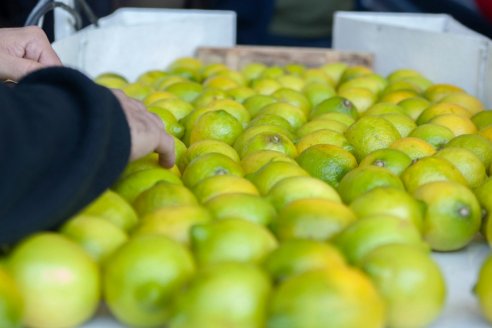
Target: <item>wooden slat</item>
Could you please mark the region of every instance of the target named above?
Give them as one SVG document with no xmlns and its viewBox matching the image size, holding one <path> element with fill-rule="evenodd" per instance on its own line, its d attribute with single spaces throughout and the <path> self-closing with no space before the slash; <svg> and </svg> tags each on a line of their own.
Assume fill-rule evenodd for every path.
<svg viewBox="0 0 492 328">
<path fill-rule="evenodd" d="M 236 70 L 240 69 L 246 65 L 254 62 L 281 66 L 294 63 L 303 65 L 307 67 L 317 67 L 328 63 L 337 62 L 343 62 L 352 65 L 360 65 L 372 68 L 374 57 L 371 53 L 347 52 L 337 51 L 332 49 L 310 48 L 286 47 L 241 46 L 231 48 L 203 47 L 198 48 L 196 56 L 206 64 L 215 63 L 222 63 Z"/>
</svg>

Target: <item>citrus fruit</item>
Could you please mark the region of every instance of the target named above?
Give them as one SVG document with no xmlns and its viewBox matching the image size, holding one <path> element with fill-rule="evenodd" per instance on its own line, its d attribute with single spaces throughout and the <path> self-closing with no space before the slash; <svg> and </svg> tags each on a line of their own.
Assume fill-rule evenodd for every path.
<svg viewBox="0 0 492 328">
<path fill-rule="evenodd" d="M 452 147 L 446 147 L 435 154 L 436 158 L 437 157 L 443 158 L 447 160 L 457 169 L 458 169 L 467 182 L 467 185 L 471 188 L 475 188 L 482 184 L 487 177 L 486 173 L 486 169 L 481 160 L 472 152 L 464 148 Z"/>
<path fill-rule="evenodd" d="M 302 126 L 307 121 L 306 117 L 306 113 L 305 113 L 300 109 L 288 103 L 281 102 L 277 102 L 269 105 L 267 105 L 260 110 L 259 114 L 272 114 L 277 115 L 283 118 L 288 121 L 291 127 L 295 130 Z"/>
<path fill-rule="evenodd" d="M 472 121 L 468 118 L 460 115 L 454 114 L 444 114 L 433 118 L 430 122 L 439 125 L 449 128 L 453 132 L 455 136 L 459 136 L 465 134 L 472 134 L 477 132 L 476 128 Z"/>
<path fill-rule="evenodd" d="M 222 141 L 229 145 L 233 144 L 237 137 L 241 134 L 243 129 L 241 123 L 235 118 L 224 110 L 216 110 L 201 115 L 195 123 L 193 128 L 190 133 L 189 143 L 192 144 L 199 141 L 209 139 Z"/>
<path fill-rule="evenodd" d="M 417 120 L 418 118 L 426 108 L 430 106 L 430 102 L 424 98 L 418 97 L 412 97 L 400 101 L 398 104 L 402 109 L 404 113 L 414 120 Z"/>
<path fill-rule="evenodd" d="M 164 181 L 177 184 L 182 184 L 181 180 L 175 174 L 168 170 L 161 168 L 157 168 L 153 169 L 149 169 L 136 172 L 115 183 L 112 188 L 114 191 L 129 203 L 133 203 L 139 194 L 148 189 L 160 181 Z"/>
<path fill-rule="evenodd" d="M 414 137 L 404 137 L 393 142 L 390 146 L 391 149 L 395 149 L 400 151 L 404 153 L 413 161 L 415 161 L 424 157 L 431 156 L 437 151 L 433 146 L 422 139 Z"/>
<path fill-rule="evenodd" d="M 189 103 L 193 102 L 200 94 L 204 88 L 199 83 L 187 81 L 180 82 L 174 83 L 166 87 L 164 90 L 173 94 L 179 98 Z"/>
<path fill-rule="evenodd" d="M 306 198 L 296 200 L 289 203 L 280 210 L 277 217 L 271 224 L 271 228 L 274 233 L 280 240 L 297 239 L 307 239 L 321 241 L 328 241 L 345 229 L 350 224 L 356 220 L 354 213 L 345 205 L 340 202 L 321 198 Z"/>
<path fill-rule="evenodd" d="M 214 88 L 222 90 L 227 91 L 240 87 L 240 86 L 241 85 L 231 78 L 218 74 L 212 76 L 208 78 L 203 82 L 203 86 L 209 88 Z"/>
<path fill-rule="evenodd" d="M 218 220 L 235 219 L 240 219 L 249 221 L 263 225 L 268 225 L 273 220 L 277 213 L 273 205 L 264 198 L 256 195 L 243 193 L 229 193 L 216 196 L 207 201 L 204 205 L 210 211 L 214 218 Z"/>
<path fill-rule="evenodd" d="M 382 102 L 378 102 L 367 109 L 364 113 L 364 115 L 368 116 L 370 115 L 374 116 L 378 116 L 384 114 L 403 114 L 403 110 L 400 106 L 395 104 Z"/>
<path fill-rule="evenodd" d="M 335 62 L 333 63 L 329 63 L 322 66 L 321 67 L 321 68 L 325 74 L 329 76 L 334 83 L 338 83 L 338 82 L 346 69 L 349 67 L 346 63 L 339 62 Z"/>
<path fill-rule="evenodd" d="M 271 150 L 280 152 L 284 153 L 288 156 L 294 158 L 297 154 L 297 149 L 293 142 L 289 138 L 288 136 L 282 133 L 272 131 L 268 132 L 260 132 L 252 136 L 244 142 L 243 147 L 236 147 L 241 158 L 253 153 L 264 150 Z"/>
<path fill-rule="evenodd" d="M 266 106 L 277 102 L 277 100 L 271 96 L 263 95 L 257 95 L 259 94 L 252 96 L 245 100 L 243 104 L 244 106 L 248 111 L 252 117 L 254 117 L 260 112 L 262 108 Z"/>
<path fill-rule="evenodd" d="M 426 157 L 419 160 L 410 166 L 402 173 L 401 178 L 407 190 L 412 194 L 418 187 L 431 182 L 440 181 L 454 181 L 464 185 L 467 183 L 462 174 L 453 165 L 443 158 L 435 157 Z"/>
<path fill-rule="evenodd" d="M 124 87 L 128 82 L 126 78 L 121 75 L 114 73 L 105 73 L 98 75 L 94 80 L 94 82 L 100 85 L 104 86 L 108 88 L 120 89 Z"/>
<path fill-rule="evenodd" d="M 191 227 L 197 224 L 209 223 L 212 219 L 212 215 L 203 207 L 195 205 L 184 205 L 182 206 L 177 206 L 162 208 L 144 216 L 137 228 L 133 232 L 132 237 L 135 236 L 149 234 L 155 234 L 165 236 L 182 244 L 186 245 L 190 245 L 189 231 Z"/>
<path fill-rule="evenodd" d="M 345 68 L 343 71 L 342 75 L 340 76 L 338 84 L 340 85 L 341 84 L 354 78 L 366 75 L 371 74 L 373 73 L 371 69 L 367 67 L 360 65 L 353 65 L 355 66 L 350 66 Z"/>
<path fill-rule="evenodd" d="M 379 101 L 387 103 L 398 104 L 403 101 L 408 99 L 412 99 L 413 98 L 418 97 L 418 93 L 412 90 L 401 89 L 397 90 L 390 90 L 387 88 L 380 97 Z M 405 114 L 407 114 L 406 111 L 405 109 Z M 406 83 L 404 82 L 402 81 L 402 83 Z"/>
<path fill-rule="evenodd" d="M 424 184 L 414 191 L 413 196 L 426 204 L 426 209 L 424 217 L 424 238 L 433 250 L 442 251 L 451 251 L 460 249 L 466 246 L 473 238 L 480 228 L 481 215 L 480 206 L 476 197 L 469 189 L 458 183 L 450 181 L 439 181 Z"/>
<path fill-rule="evenodd" d="M 256 92 L 250 88 L 244 86 L 241 86 L 234 88 L 227 91 L 227 95 L 229 96 L 235 101 L 239 103 L 242 103 L 247 99 L 252 96 L 256 95 Z"/>
<path fill-rule="evenodd" d="M 61 227 L 60 232 L 83 248 L 97 263 L 103 263 L 111 254 L 128 240 L 127 234 L 112 223 L 93 216 L 83 215 L 79 215 L 69 220 Z"/>
<path fill-rule="evenodd" d="M 173 84 L 174 84 L 182 82 L 187 82 L 189 81 L 185 78 L 177 75 L 174 75 L 170 74 L 159 79 L 155 84 L 155 89 L 160 90 L 158 91 L 163 91 L 167 88 Z M 177 95 L 173 93 L 174 96 L 177 97 Z"/>
<path fill-rule="evenodd" d="M 397 129 L 389 122 L 383 118 L 372 116 L 364 116 L 357 121 L 348 128 L 345 133 L 346 138 L 353 146 L 359 160 L 364 158 L 368 154 L 378 149 L 387 148 L 395 141 L 401 137 Z"/>
<path fill-rule="evenodd" d="M 226 71 L 230 69 L 224 64 L 220 63 L 213 63 L 202 66 L 201 69 L 200 69 L 203 76 L 205 78 L 209 77 L 222 71 Z"/>
<path fill-rule="evenodd" d="M 282 68 L 278 66 L 267 66 L 262 72 L 261 77 L 264 78 L 276 78 L 280 76 L 284 75 L 285 72 L 284 72 L 283 68 Z"/>
<path fill-rule="evenodd" d="M 466 93 L 452 93 L 442 98 L 439 102 L 453 103 L 461 106 L 467 110 L 474 115 L 481 112 L 485 110 L 484 106 L 480 100 L 473 96 Z"/>
<path fill-rule="evenodd" d="M 262 327 L 265 322 L 267 304 L 271 289 L 271 285 L 268 276 L 256 266 L 244 263 L 222 263 L 207 267 L 200 271 L 191 282 L 189 286 L 177 299 L 174 313 L 169 325 L 170 328 L 209 327 Z"/>
<path fill-rule="evenodd" d="M 178 99 L 176 96 L 166 91 L 155 91 L 151 93 L 143 100 L 144 105 L 147 106 L 151 105 L 156 102 L 161 100 L 174 99 Z"/>
<path fill-rule="evenodd" d="M 422 240 L 421 234 L 412 222 L 404 221 L 397 217 L 386 215 L 378 215 L 353 222 L 334 239 L 335 244 L 345 256 L 345 257 L 350 264 L 359 265 L 364 256 L 380 246 L 397 243 L 409 245 L 422 251 L 428 249 L 427 245 Z"/>
<path fill-rule="evenodd" d="M 275 184 L 286 178 L 296 176 L 308 176 L 308 173 L 300 167 L 297 163 L 293 163 L 282 161 L 271 161 L 265 165 L 255 172 L 245 177 L 254 183 L 260 192 L 261 195 L 266 195 Z"/>
<path fill-rule="evenodd" d="M 318 198 L 327 199 L 332 201 L 341 202 L 340 197 L 334 188 L 321 180 L 307 176 L 293 176 L 295 177 L 286 178 L 274 185 L 266 196 L 276 209 L 280 210 L 290 203 L 296 200 L 310 198 Z"/>
<path fill-rule="evenodd" d="M 108 221 L 124 231 L 129 231 L 137 224 L 138 220 L 137 216 L 133 208 L 120 196 L 116 193 L 110 190 L 108 190 L 82 210 L 80 214 L 84 215 L 100 217 Z"/>
<path fill-rule="evenodd" d="M 261 73 L 266 69 L 266 65 L 262 63 L 249 63 L 242 68 L 241 68 L 240 72 L 243 76 L 248 82 L 253 80 L 261 76 Z"/>
<path fill-rule="evenodd" d="M 326 113 L 334 112 L 348 115 L 355 119 L 359 116 L 354 104 L 349 100 L 345 98 L 337 96 L 333 96 L 323 101 L 314 107 L 313 108 L 310 114 L 311 119 Z"/>
<path fill-rule="evenodd" d="M 229 157 L 220 153 L 208 153 L 197 157 L 190 162 L 183 173 L 182 180 L 185 185 L 192 188 L 205 178 L 218 175 L 228 175 L 243 176 L 241 165 Z"/>
<path fill-rule="evenodd" d="M 312 176 L 322 180 L 335 188 L 337 188 L 341 180 L 346 174 L 357 166 L 357 162 L 354 156 L 349 152 L 339 147 L 332 145 L 321 144 L 312 146 L 303 151 L 296 159 L 300 166 Z"/>
<path fill-rule="evenodd" d="M 288 64 L 283 67 L 286 73 L 291 75 L 294 76 L 302 76 L 306 69 L 305 66 L 304 66 L 300 64 L 291 63 L 289 64 Z"/>
<path fill-rule="evenodd" d="M 352 125 L 355 121 L 355 119 L 350 116 L 346 114 L 334 112 L 332 112 L 328 113 L 322 114 L 312 120 L 312 121 L 323 120 L 327 120 L 336 121 L 343 124 L 348 127 L 348 126 Z"/>
<path fill-rule="evenodd" d="M 15 247 L 8 260 L 8 270 L 21 292 L 24 303 L 23 325 L 31 327 L 74 327 L 80 325 L 91 317 L 96 311 L 100 298 L 100 278 L 99 269 L 95 262 L 77 244 L 62 236 L 54 233 L 38 233 L 25 239 Z"/>
<path fill-rule="evenodd" d="M 248 127 L 260 126 L 264 125 L 271 126 L 276 126 L 287 131 L 288 131 L 292 132 L 293 130 L 292 126 L 290 124 L 287 120 L 280 116 L 275 114 L 267 113 L 263 113 L 258 115 L 254 118 L 254 119 L 250 121 Z"/>
<path fill-rule="evenodd" d="M 184 186 L 170 183 L 162 181 L 157 183 L 153 186 L 140 194 L 133 203 L 133 205 L 138 215 L 141 217 L 161 208 L 186 205 L 197 205 L 198 201 L 191 191 Z"/>
<path fill-rule="evenodd" d="M 281 88 L 274 92 L 272 95 L 273 98 L 277 99 L 278 103 L 286 103 L 291 105 L 299 109 L 307 116 L 311 109 L 311 105 L 309 101 L 301 92 L 297 91 L 287 88 Z"/>
<path fill-rule="evenodd" d="M 359 163 L 359 167 L 373 166 L 385 168 L 392 172 L 394 174 L 399 176 L 407 167 L 411 165 L 412 159 L 405 153 L 399 150 L 390 148 L 386 148 L 382 149 L 376 150 L 370 153 Z"/>
<path fill-rule="evenodd" d="M 471 117 L 471 113 L 470 113 L 464 108 L 459 105 L 451 103 L 438 103 L 430 106 L 423 111 L 419 116 L 415 122 L 420 125 L 423 124 L 428 123 L 435 118 L 442 115 L 447 115 L 452 114 L 461 116 L 466 117 Z"/>
<path fill-rule="evenodd" d="M 409 137 L 419 138 L 425 141 L 431 145 L 436 149 L 440 149 L 446 145 L 450 140 L 454 138 L 454 133 L 447 127 L 431 123 L 427 123 L 418 126 L 412 131 L 410 132 Z"/>
<path fill-rule="evenodd" d="M 148 105 L 157 108 L 161 108 L 166 110 L 172 114 L 178 121 L 182 119 L 192 112 L 194 108 L 191 104 L 181 99 L 177 98 L 168 98 L 164 99 L 158 100 Z"/>
<path fill-rule="evenodd" d="M 206 139 L 193 143 L 186 151 L 182 158 L 179 162 L 179 167 L 181 171 L 185 170 L 189 163 L 199 156 L 209 153 L 219 153 L 224 155 L 230 158 L 234 161 L 239 161 L 239 156 L 236 151 L 236 150 L 226 143 L 218 140 Z"/>
<path fill-rule="evenodd" d="M 138 76 L 136 81 L 140 83 L 145 84 L 151 86 L 155 86 L 160 80 L 168 75 L 168 72 L 167 72 L 160 70 L 151 70 L 143 73 Z"/>
<path fill-rule="evenodd" d="M 394 187 L 378 187 L 356 198 L 350 205 L 351 209 L 359 219 L 369 218 L 375 216 L 385 216 L 383 215 L 393 216 L 405 221 L 413 223 L 418 230 L 422 232 L 423 230 L 423 221 L 424 209 L 422 205 L 418 202 L 409 194 L 405 191 Z"/>
<path fill-rule="evenodd" d="M 202 180 L 192 190 L 200 203 L 204 203 L 214 197 L 225 194 L 234 193 L 244 193 L 254 195 L 260 195 L 254 184 L 245 178 L 231 175 L 220 175 L 218 176 L 213 176 Z"/>
<path fill-rule="evenodd" d="M 24 302 L 20 291 L 15 282 L 5 268 L 0 267 L 0 327 L 13 328 L 21 327 L 24 315 Z"/>
<path fill-rule="evenodd" d="M 327 74 L 320 68 L 306 68 L 302 74 L 302 76 L 306 82 L 307 83 L 323 83 L 329 85 L 333 87 L 335 86 L 335 84 Z"/>
<path fill-rule="evenodd" d="M 442 83 L 438 84 L 434 84 L 430 86 L 425 90 L 424 95 L 426 98 L 433 102 L 436 102 L 441 100 L 445 97 L 451 94 L 458 93 L 465 93 L 465 91 L 459 87 L 449 84 Z"/>
<path fill-rule="evenodd" d="M 281 161 L 296 164 L 296 161 L 290 157 L 288 157 L 285 153 L 272 150 L 260 150 L 250 154 L 243 157 L 241 161 L 241 165 L 244 171 L 245 175 L 249 175 L 257 171 L 262 167 L 270 162 Z"/>
<path fill-rule="evenodd" d="M 326 144 L 336 146 L 341 148 L 352 153 L 353 147 L 347 140 L 343 134 L 327 129 L 323 129 L 315 131 L 304 136 L 297 141 L 296 147 L 299 154 L 308 148 L 312 146 L 322 144 Z"/>
<path fill-rule="evenodd" d="M 195 108 L 201 108 L 206 107 L 212 103 L 217 100 L 224 99 L 230 99 L 230 97 L 226 91 L 214 88 L 204 88 L 203 90 L 198 97 L 194 99 L 194 100 L 190 105 Z"/>
<path fill-rule="evenodd" d="M 492 163 L 492 142 L 486 138 L 482 136 L 475 134 L 468 134 L 456 137 L 449 141 L 446 147 L 459 147 L 464 148 L 474 153 L 477 157 L 481 159 L 481 160 L 487 169 Z"/>
<path fill-rule="evenodd" d="M 407 68 L 400 68 L 402 69 L 397 69 L 388 74 L 387 79 L 390 83 L 394 83 L 398 81 L 404 80 L 409 77 L 420 76 L 421 76 L 421 73 L 420 73 L 415 70 Z"/>
<path fill-rule="evenodd" d="M 365 88 L 348 88 L 339 91 L 338 96 L 345 98 L 352 102 L 357 109 L 359 114 L 363 113 L 370 107 L 377 102 L 377 95 Z"/>
<path fill-rule="evenodd" d="M 144 84 L 138 83 L 129 83 L 121 87 L 121 89 L 127 96 L 141 101 L 145 99 L 152 91 L 153 93 L 153 88 L 150 86 Z"/>
<path fill-rule="evenodd" d="M 320 130 L 331 130 L 331 131 L 343 134 L 348 127 L 348 125 L 344 123 L 331 119 L 315 119 L 309 122 L 308 122 L 299 128 L 296 132 L 297 136 L 301 138 L 309 134 L 316 132 Z"/>
<path fill-rule="evenodd" d="M 163 108 L 151 105 L 147 108 L 149 112 L 156 114 L 160 118 L 164 125 L 165 129 L 167 133 L 178 138 L 182 137 L 184 133 L 184 128 L 178 121 L 171 112 Z"/>
<path fill-rule="evenodd" d="M 339 266 L 327 269 L 308 271 L 286 280 L 274 291 L 271 297 L 270 313 L 267 324 L 268 328 L 295 328 L 299 327 L 322 328 L 328 327 L 347 328 L 378 328 L 384 326 L 386 317 L 384 302 L 368 278 L 361 272 L 352 268 Z"/>
<path fill-rule="evenodd" d="M 407 137 L 410 133 L 410 132 L 416 128 L 416 125 L 414 121 L 410 118 L 404 114 L 398 113 L 388 113 L 384 114 L 381 114 L 380 117 L 385 119 L 393 125 L 398 131 L 401 137 Z"/>
<path fill-rule="evenodd" d="M 198 70 L 202 68 L 202 63 L 199 59 L 192 57 L 180 57 L 169 64 L 167 68 L 168 70 L 172 70 L 178 68 L 187 68 L 194 69 Z"/>
<path fill-rule="evenodd" d="M 239 152 L 249 141 L 253 137 L 261 133 L 265 133 L 273 135 L 274 134 L 279 134 L 286 138 L 290 139 L 290 141 L 294 140 L 294 135 L 288 130 L 282 128 L 278 126 L 270 125 L 261 125 L 257 126 L 248 127 L 237 139 L 233 146 Z"/>
<path fill-rule="evenodd" d="M 488 110 L 484 110 L 486 111 L 481 111 L 473 115 L 471 118 L 472 121 L 479 130 L 480 130 L 491 125 L 492 125 L 492 111 Z"/>
<path fill-rule="evenodd" d="M 267 96 L 272 94 L 277 90 L 282 88 L 282 85 L 278 82 L 275 79 L 271 78 L 260 77 L 252 81 L 251 84 L 252 89 L 258 94 Z"/>
<path fill-rule="evenodd" d="M 310 103 L 312 108 L 315 108 L 319 104 L 324 101 L 336 95 L 335 90 L 330 86 L 324 83 L 318 82 L 312 82 L 305 85 L 303 89 L 304 94 Z"/>
<path fill-rule="evenodd" d="M 387 313 L 387 319 L 386 324 L 390 327 L 427 327 L 437 318 L 444 308 L 446 296 L 446 286 L 444 278 L 439 267 L 429 255 L 408 245 L 398 244 L 389 244 L 377 248 L 365 255 L 360 264 L 361 269 L 367 274 L 386 303 Z"/>
<path fill-rule="evenodd" d="M 345 261 L 341 253 L 332 245 L 316 241 L 299 239 L 291 239 L 280 243 L 279 247 L 270 253 L 266 259 L 263 266 L 276 283 L 300 274 L 304 272 L 320 269 L 330 269 L 336 267 L 345 266 Z"/>
<path fill-rule="evenodd" d="M 155 235 L 146 235 L 133 238 L 108 259 L 103 268 L 103 285 L 105 300 L 113 315 L 120 321 L 126 325 L 144 327 L 165 325 L 170 317 L 171 302 L 175 296 L 192 277 L 195 271 L 195 267 L 192 255 L 184 246 L 163 236 Z"/>
<path fill-rule="evenodd" d="M 256 263 L 261 263 L 270 252 L 277 247 L 277 242 L 275 238 L 267 228 L 261 225 L 246 220 L 238 219 L 226 219 L 207 224 L 201 224 L 193 226 L 190 231 L 192 248 L 197 262 L 201 265 L 207 265 L 230 261 Z"/>
<path fill-rule="evenodd" d="M 482 264 L 479 271 L 477 279 L 476 284 L 473 291 L 479 303 L 481 313 L 485 318 L 488 322 L 492 322 L 492 285 L 490 279 L 492 276 L 492 257 L 490 254 Z"/>
<path fill-rule="evenodd" d="M 338 189 L 338 191 L 342 199 L 345 203 L 349 204 L 358 197 L 369 191 L 378 187 L 392 187 L 404 190 L 403 184 L 399 177 L 388 170 L 384 168 L 375 166 L 366 166 L 364 167 L 359 167 L 347 173 L 341 180 Z"/>
</svg>

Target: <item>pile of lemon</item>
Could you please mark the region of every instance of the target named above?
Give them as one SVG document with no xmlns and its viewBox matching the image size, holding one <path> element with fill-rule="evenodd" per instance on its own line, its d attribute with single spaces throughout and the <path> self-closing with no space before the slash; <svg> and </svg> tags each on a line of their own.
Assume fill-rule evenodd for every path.
<svg viewBox="0 0 492 328">
<path fill-rule="evenodd" d="M 114 73 L 102 74 L 95 80 L 102 85 L 122 89 L 126 94 L 140 100 L 165 123 L 166 131 L 175 137 L 177 163 L 171 170 L 160 167 L 155 153 L 129 164 L 113 187 L 62 227 L 59 233 L 42 233 L 27 238 L 8 253 L 0 265 L 0 327 L 76 327 L 92 317 L 102 301 L 122 324 L 135 327 L 208 328 L 257 327 L 280 328 L 322 328 L 427 327 L 441 314 L 446 298 L 446 285 L 441 271 L 430 255 L 432 251 L 458 251 L 481 236 L 492 242 L 492 178 L 492 111 L 486 111 L 480 101 L 457 86 L 433 83 L 419 72 L 404 68 L 384 77 L 365 67 L 334 63 L 311 69 L 295 64 L 282 67 L 251 63 L 238 72 L 220 64 L 205 65 L 193 58 L 179 58 L 166 69 L 146 72 L 133 83 Z M 483 315 L 492 322 L 492 258 L 488 259 L 477 279 L 476 293 Z"/>
</svg>

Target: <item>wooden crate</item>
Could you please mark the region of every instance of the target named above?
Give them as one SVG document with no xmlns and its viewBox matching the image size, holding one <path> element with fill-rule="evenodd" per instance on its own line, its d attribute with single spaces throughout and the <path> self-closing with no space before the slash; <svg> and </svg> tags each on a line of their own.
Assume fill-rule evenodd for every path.
<svg viewBox="0 0 492 328">
<path fill-rule="evenodd" d="M 317 67 L 328 63 L 339 62 L 343 62 L 352 65 L 360 65 L 372 68 L 374 60 L 374 56 L 370 53 L 337 51 L 332 49 L 312 48 L 286 47 L 256 46 L 238 46 L 230 48 L 206 47 L 199 47 L 196 52 L 196 56 L 206 64 L 217 63 L 223 63 L 233 69 L 238 70 L 250 63 L 256 62 L 271 65 L 283 66 L 291 63 L 301 64 L 307 67 Z"/>
</svg>

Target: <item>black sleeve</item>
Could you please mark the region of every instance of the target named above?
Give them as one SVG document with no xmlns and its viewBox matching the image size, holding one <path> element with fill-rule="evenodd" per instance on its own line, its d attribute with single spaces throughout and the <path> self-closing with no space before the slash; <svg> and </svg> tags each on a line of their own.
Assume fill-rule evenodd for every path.
<svg viewBox="0 0 492 328">
<path fill-rule="evenodd" d="M 0 245 L 14 242 L 32 232 L 54 228 L 90 202 L 111 185 L 121 172 L 128 161 L 131 141 L 128 124 L 118 101 L 108 89 L 98 86 L 82 74 L 72 69 L 59 67 L 43 69 L 27 76 L 17 86 L 10 88 L 0 84 Z"/>
</svg>

